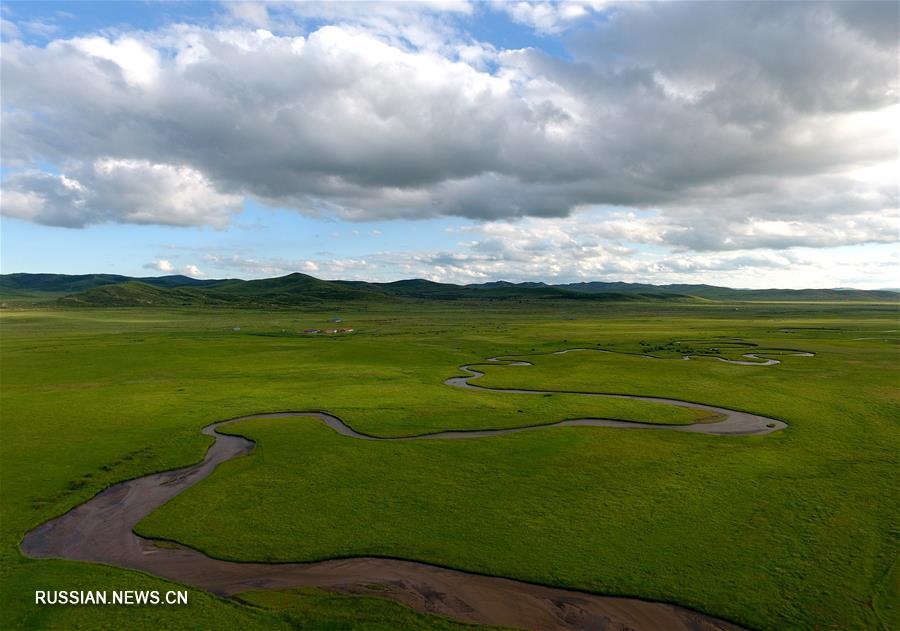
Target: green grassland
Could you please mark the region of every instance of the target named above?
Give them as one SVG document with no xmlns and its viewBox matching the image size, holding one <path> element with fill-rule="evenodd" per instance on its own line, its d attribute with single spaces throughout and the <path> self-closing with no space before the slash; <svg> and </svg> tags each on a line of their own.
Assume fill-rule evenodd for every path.
<svg viewBox="0 0 900 631">
<path fill-rule="evenodd" d="M 215 420 L 263 411 L 327 410 L 366 434 L 396 436 L 450 429 L 520 426 L 584 416 L 676 423 L 695 421 L 689 411 L 635 401 L 465 391 L 441 385 L 459 366 L 497 355 L 530 354 L 531 367 L 486 366 L 482 384 L 497 387 L 628 393 L 677 398 L 766 414 L 789 422 L 788 430 L 763 437 L 724 437 L 592 428 L 554 428 L 494 438 L 427 443 L 372 443 L 343 438 L 310 419 L 252 420 L 230 428 L 259 442 L 253 455 L 224 464 L 212 477 L 181 495 L 139 524 L 140 532 L 175 539 L 219 557 L 252 560 L 305 560 L 357 554 L 383 554 L 582 589 L 678 602 L 756 628 L 890 628 L 897 617 L 898 435 L 897 307 L 889 304 L 598 304 L 489 305 L 475 310 L 449 306 L 368 304 L 342 307 L 340 314 L 355 333 L 342 336 L 299 335 L 305 327 L 324 327 L 333 310 L 63 309 L 8 311 L 1 313 L 0 486 L 2 491 L 0 628 L 183 628 L 186 612 L 177 608 L 35 608 L 34 589 L 152 588 L 165 582 L 125 570 L 64 561 L 35 561 L 22 557 L 17 546 L 24 533 L 118 480 L 199 460 L 209 442 L 198 429 Z M 224 600 L 192 590 L 189 619 L 199 628 L 236 624 L 249 628 L 458 628 L 453 622 L 420 615 L 383 600 L 341 597 L 313 590 L 243 595 L 240 600 Z M 703 358 L 683 362 L 675 341 L 728 358 L 750 351 L 721 342 L 734 337 L 768 348 L 816 352 L 816 357 L 784 357 L 777 367 L 738 366 Z M 537 354 L 572 347 L 608 348 L 622 353 Z M 626 354 L 650 352 L 660 360 Z"/>
</svg>

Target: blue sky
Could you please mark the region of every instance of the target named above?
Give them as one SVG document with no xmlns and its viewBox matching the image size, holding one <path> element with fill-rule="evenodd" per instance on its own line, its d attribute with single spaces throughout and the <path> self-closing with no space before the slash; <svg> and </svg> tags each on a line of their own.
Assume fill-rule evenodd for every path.
<svg viewBox="0 0 900 631">
<path fill-rule="evenodd" d="M 6 2 L 3 6 L 3 193 L 0 232 L 1 272 L 115 273 L 133 275 L 184 273 L 201 277 L 265 277 L 300 271 L 321 277 L 381 280 L 416 277 L 453 282 L 496 280 L 702 282 L 741 286 L 895 286 L 898 266 L 896 41 L 888 5 L 685 3 L 669 6 L 607 3 L 351 4 L 120 2 Z M 777 61 L 780 48 L 803 51 L 790 69 Z M 718 37 L 699 38 L 718 26 Z"/>
<path fill-rule="evenodd" d="M 53 1 L 49 2 L 38 1 L 18 2 L 14 0 L 5 3 L 4 17 L 21 26 L 22 39 L 39 45 L 55 39 L 67 38 L 109 29 L 126 30 L 154 30 L 176 22 L 203 25 L 223 20 L 229 13 L 228 8 L 217 2 L 142 1 L 136 2 L 120 1 L 116 2 L 83 0 L 76 2 Z M 461 14 L 450 14 L 450 19 L 458 26 L 465 29 L 480 41 L 486 41 L 502 48 L 536 47 L 558 56 L 567 57 L 566 49 L 558 37 L 536 31 L 529 26 L 515 22 L 506 12 L 482 10 L 475 15 Z M 299 30 L 307 32 L 329 22 L 323 19 L 308 19 L 298 24 Z M 600 14 L 594 19 L 603 19 Z"/>
<path fill-rule="evenodd" d="M 153 277 L 165 272 L 153 264 L 163 259 L 174 264 L 173 274 L 188 265 L 222 269 L 215 277 L 264 277 L 286 273 L 290 269 L 303 269 L 302 260 L 319 262 L 322 277 L 343 277 L 342 273 L 332 273 L 328 261 L 365 258 L 379 253 L 412 249 L 424 242 L 441 249 L 452 249 L 457 241 L 449 231 L 467 222 L 453 217 L 413 221 L 345 222 L 313 218 L 289 211 L 270 209 L 248 201 L 244 211 L 225 229 L 206 227 L 187 228 L 158 225 L 138 226 L 108 223 L 77 229 L 45 226 L 10 218 L 0 218 L 3 234 L 2 264 L 4 273 L 19 271 L 40 272 L 92 273 L 97 272 Z M 245 263 L 241 266 L 215 265 L 207 258 L 212 253 L 224 259 L 239 258 Z M 395 280 L 387 270 L 384 279 Z"/>
</svg>

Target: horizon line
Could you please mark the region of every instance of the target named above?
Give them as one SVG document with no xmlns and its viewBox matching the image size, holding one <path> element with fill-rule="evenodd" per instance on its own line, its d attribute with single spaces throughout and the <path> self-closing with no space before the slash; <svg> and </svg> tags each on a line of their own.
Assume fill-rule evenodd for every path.
<svg viewBox="0 0 900 631">
<path fill-rule="evenodd" d="M 600 283 L 604 284 L 639 285 L 654 287 L 669 287 L 676 286 L 693 287 L 702 286 L 740 291 L 770 291 L 774 290 L 791 291 L 825 290 L 832 291 L 886 291 L 900 293 L 900 287 L 886 287 L 870 289 L 855 287 L 778 287 L 771 286 L 762 288 L 734 287 L 724 285 L 716 285 L 703 282 L 688 282 L 656 283 L 645 281 L 601 280 L 584 280 L 565 282 L 550 282 L 539 280 L 510 281 L 502 278 L 463 284 L 457 283 L 438 281 L 422 277 L 410 277 L 387 281 L 335 278 L 322 278 L 298 271 L 278 275 L 252 278 L 230 277 L 215 278 L 209 277 L 197 277 L 184 274 L 166 274 L 151 276 L 135 276 L 116 273 L 96 272 L 75 274 L 56 272 L 0 272 L 0 277 L 16 275 L 47 275 L 76 277 L 85 276 L 111 276 L 140 281 L 146 279 L 182 278 L 201 283 L 207 283 L 231 281 L 249 282 L 278 279 L 296 275 L 310 278 L 323 282 L 353 282 L 382 285 L 411 281 L 420 281 L 443 285 L 465 287 L 503 283 L 512 285 L 538 284 L 550 287 L 565 287 L 574 285 Z"/>
</svg>

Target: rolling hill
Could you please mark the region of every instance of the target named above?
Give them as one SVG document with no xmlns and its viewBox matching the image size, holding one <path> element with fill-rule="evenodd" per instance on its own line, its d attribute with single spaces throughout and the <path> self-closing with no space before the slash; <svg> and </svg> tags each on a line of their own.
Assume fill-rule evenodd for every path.
<svg viewBox="0 0 900 631">
<path fill-rule="evenodd" d="M 59 298 L 57 303 L 69 306 L 102 306 L 113 307 L 136 306 L 188 306 L 204 304 L 215 304 L 204 293 L 178 287 L 160 287 L 133 280 L 122 283 L 103 285 Z"/>
<path fill-rule="evenodd" d="M 41 273 L 37 274 L 22 273 L 0 274 L 0 300 L 21 300 L 44 301 L 98 288 L 137 282 L 151 286 L 165 288 L 210 286 L 225 283 L 230 281 L 197 279 L 182 275 L 172 275 L 153 277 L 133 277 L 111 274 L 92 274 L 74 275 Z"/>
<path fill-rule="evenodd" d="M 56 303 L 66 306 L 193 306 L 274 307 L 333 305 L 350 302 L 493 301 L 575 300 L 585 302 L 621 301 L 630 302 L 643 300 L 666 301 L 690 301 L 695 299 L 675 294 L 657 295 L 602 293 L 582 293 L 546 286 L 534 288 L 517 286 L 485 288 L 444 284 L 418 279 L 383 284 L 346 281 L 325 281 L 303 274 L 295 273 L 283 277 L 248 281 L 232 280 L 199 286 L 161 286 L 135 280 L 98 286 L 58 298 Z"/>
<path fill-rule="evenodd" d="M 0 298 L 20 303 L 56 301 L 59 305 L 78 306 L 189 306 L 195 305 L 249 307 L 272 306 L 321 305 L 348 302 L 471 301 L 577 301 L 600 302 L 668 301 L 687 302 L 702 300 L 727 301 L 900 301 L 900 293 L 887 290 L 870 291 L 851 289 L 781 289 L 747 290 L 700 284 L 657 285 L 616 282 L 592 282 L 555 285 L 536 282 L 515 283 L 504 281 L 465 285 L 440 283 L 424 279 L 410 279 L 384 283 L 320 279 L 296 272 L 282 277 L 253 280 L 228 279 L 202 280 L 178 275 L 154 277 L 133 277 L 105 274 L 70 275 L 17 273 L 0 276 Z"/>
<path fill-rule="evenodd" d="M 703 284 L 679 284 L 657 285 L 617 282 L 585 282 L 559 285 L 557 287 L 584 293 L 598 293 L 613 292 L 655 294 L 666 293 L 688 295 L 712 300 L 735 301 L 894 301 L 900 297 L 897 293 L 889 290 L 829 289 L 739 289 Z"/>
</svg>

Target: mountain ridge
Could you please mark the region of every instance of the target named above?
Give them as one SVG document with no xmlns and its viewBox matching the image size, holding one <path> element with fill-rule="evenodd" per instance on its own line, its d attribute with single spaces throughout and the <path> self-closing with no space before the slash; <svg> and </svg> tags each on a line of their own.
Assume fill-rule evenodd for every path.
<svg viewBox="0 0 900 631">
<path fill-rule="evenodd" d="M 325 302 L 422 300 L 437 301 L 547 300 L 610 301 L 660 300 L 691 301 L 701 300 L 742 301 L 899 301 L 900 293 L 891 290 L 827 289 L 737 289 L 705 284 L 674 284 L 658 285 L 617 281 L 597 281 L 557 284 L 530 281 L 518 283 L 502 280 L 464 285 L 437 282 L 419 278 L 382 283 L 344 280 L 325 280 L 299 273 L 264 279 L 197 279 L 182 275 L 138 277 L 110 274 L 83 274 L 79 275 L 14 273 L 0 275 L 0 298 L 7 299 L 55 301 L 62 305 L 102 306 L 187 306 L 194 305 L 251 306 L 317 304 Z"/>
</svg>

